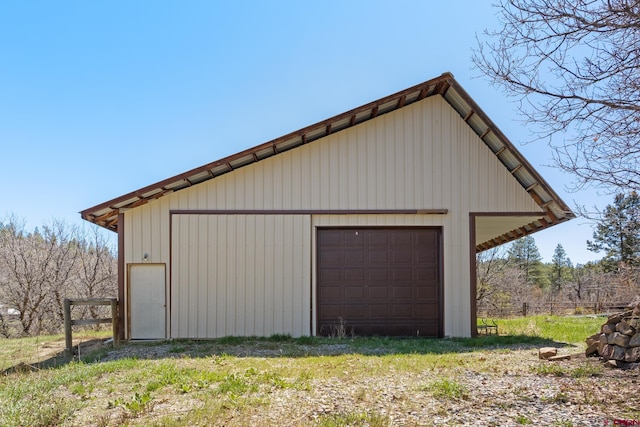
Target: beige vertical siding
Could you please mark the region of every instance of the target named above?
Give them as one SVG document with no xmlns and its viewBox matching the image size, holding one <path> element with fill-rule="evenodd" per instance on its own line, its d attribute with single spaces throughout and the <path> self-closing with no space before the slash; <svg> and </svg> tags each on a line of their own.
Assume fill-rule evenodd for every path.
<svg viewBox="0 0 640 427">
<path fill-rule="evenodd" d="M 284 334 L 299 336 L 310 334 L 309 302 L 311 298 L 310 233 L 310 217 L 302 215 L 219 215 L 181 214 L 172 216 L 171 327 L 171 338 L 212 338 L 233 335 L 242 336 Z"/>
<path fill-rule="evenodd" d="M 125 262 L 140 262 L 143 252 L 150 253 L 150 261 L 167 263 L 173 273 L 168 279 L 172 290 L 171 336 L 218 336 L 229 334 L 309 333 L 310 296 L 308 287 L 313 273 L 311 265 L 314 229 L 309 225 L 293 226 L 288 216 L 174 216 L 173 237 L 169 229 L 169 210 L 273 209 L 278 210 L 449 209 L 445 216 L 414 215 L 313 216 L 313 225 L 442 225 L 444 238 L 445 336 L 466 336 L 470 335 L 469 252 L 469 212 L 535 212 L 541 210 L 492 153 L 445 101 L 438 97 L 430 98 L 311 143 L 178 192 L 125 213 Z M 169 256 L 170 236 L 173 240 L 173 261 Z M 267 251 L 261 244 L 268 241 L 275 251 Z M 287 242 L 295 242 L 299 250 L 292 251 Z"/>
</svg>

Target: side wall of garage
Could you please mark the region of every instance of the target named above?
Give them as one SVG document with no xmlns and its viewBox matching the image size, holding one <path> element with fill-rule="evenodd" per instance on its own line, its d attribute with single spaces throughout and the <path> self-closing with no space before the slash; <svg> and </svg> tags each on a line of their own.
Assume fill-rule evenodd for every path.
<svg viewBox="0 0 640 427">
<path fill-rule="evenodd" d="M 310 334 L 311 268 L 311 238 L 310 217 L 306 215 L 241 215 L 175 214 L 172 218 L 172 260 L 170 310 L 172 338 L 208 338 L 228 336 L 269 336 L 275 334 L 288 334 L 296 337 Z"/>
<path fill-rule="evenodd" d="M 444 336 L 470 336 L 470 245 L 469 212 L 535 212 L 541 209 L 457 113 L 441 97 L 430 97 L 406 107 L 223 175 L 124 212 L 124 263 L 163 263 L 167 265 L 167 301 L 172 301 L 174 291 L 180 294 L 179 310 L 173 306 L 167 316 L 167 330 L 199 335 L 204 334 L 200 320 L 197 327 L 183 324 L 179 317 L 191 319 L 197 311 L 204 309 L 203 302 L 189 290 L 202 287 L 198 278 L 206 272 L 174 272 L 176 266 L 180 269 L 193 258 L 175 258 L 196 246 L 201 248 L 205 233 L 198 224 L 211 225 L 203 219 L 187 219 L 189 237 L 181 232 L 178 243 L 173 243 L 172 212 L 201 211 L 283 212 L 301 210 L 310 212 L 331 211 L 333 214 L 311 215 L 308 242 L 301 263 L 311 264 L 305 274 L 311 275 L 311 295 L 300 328 L 316 324 L 316 319 L 307 319 L 315 305 L 315 237 L 318 227 L 341 226 L 442 226 L 444 265 Z M 237 249 L 226 253 L 228 263 L 251 266 Z M 245 231 L 248 241 L 261 242 L 262 237 L 257 228 L 247 235 L 246 226 L 236 222 L 233 226 Z M 447 210 L 445 215 L 420 214 L 420 210 Z M 400 215 L 393 212 L 406 209 L 417 210 L 417 214 Z M 235 316 L 250 316 L 254 314 L 236 312 Z M 248 331 L 246 318 L 240 331 Z M 212 244 L 220 237 L 206 238 Z M 211 331 L 223 327 L 217 322 Z M 368 210 L 382 213 L 367 214 Z"/>
</svg>

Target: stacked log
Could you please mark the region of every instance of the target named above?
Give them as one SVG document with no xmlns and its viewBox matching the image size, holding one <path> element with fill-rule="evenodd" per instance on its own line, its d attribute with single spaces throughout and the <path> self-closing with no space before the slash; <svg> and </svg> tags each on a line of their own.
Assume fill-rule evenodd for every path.
<svg viewBox="0 0 640 427">
<path fill-rule="evenodd" d="M 633 302 L 628 306 L 626 311 L 614 314 L 609 316 L 605 324 L 602 325 L 600 332 L 587 338 L 587 349 L 585 353 L 588 356 L 599 356 L 606 361 L 613 365 L 620 367 L 629 367 L 628 364 L 636 364 L 640 363 L 640 298 L 636 297 Z"/>
</svg>

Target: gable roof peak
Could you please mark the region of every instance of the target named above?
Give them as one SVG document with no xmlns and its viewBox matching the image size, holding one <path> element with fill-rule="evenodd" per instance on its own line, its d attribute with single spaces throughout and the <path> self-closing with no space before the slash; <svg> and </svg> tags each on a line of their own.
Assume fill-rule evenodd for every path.
<svg viewBox="0 0 640 427">
<path fill-rule="evenodd" d="M 542 209 L 546 212 L 549 224 L 555 224 L 575 217 L 575 215 L 458 83 L 451 72 L 444 72 L 440 76 L 408 88 L 256 146 L 177 175 L 84 210 L 80 212 L 81 218 L 113 231 L 117 231 L 118 223 L 118 214 L 123 210 L 137 207 L 168 194 L 197 184 L 319 139 L 370 120 L 382 115 L 402 108 L 431 96 L 441 96 L 461 117 L 465 122 L 479 137 Z"/>
</svg>

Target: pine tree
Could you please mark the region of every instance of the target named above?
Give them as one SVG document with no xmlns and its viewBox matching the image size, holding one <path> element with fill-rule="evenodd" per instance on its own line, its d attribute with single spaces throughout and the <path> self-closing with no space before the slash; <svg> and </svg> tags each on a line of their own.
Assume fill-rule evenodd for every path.
<svg viewBox="0 0 640 427">
<path fill-rule="evenodd" d="M 515 264 L 524 274 L 525 279 L 527 283 L 536 283 L 538 286 L 542 286 L 542 282 L 540 276 L 541 263 L 542 259 L 534 239 L 532 236 L 525 236 L 515 241 L 508 250 L 508 258 L 514 262 Z"/>
<path fill-rule="evenodd" d="M 571 261 L 568 257 L 562 245 L 558 244 L 555 249 L 552 257 L 551 268 L 551 275 L 550 280 L 553 293 L 558 293 L 562 288 L 566 280 L 570 279 L 570 274 L 573 267 Z"/>
<path fill-rule="evenodd" d="M 608 205 L 598 218 L 593 237 L 594 241 L 587 241 L 587 248 L 594 252 L 605 251 L 605 256 L 602 260 L 606 270 L 610 271 L 618 269 L 618 264 L 622 263 L 632 267 L 640 266 L 640 198 L 635 191 L 627 195 L 619 194 L 615 196 L 613 205 Z"/>
</svg>

